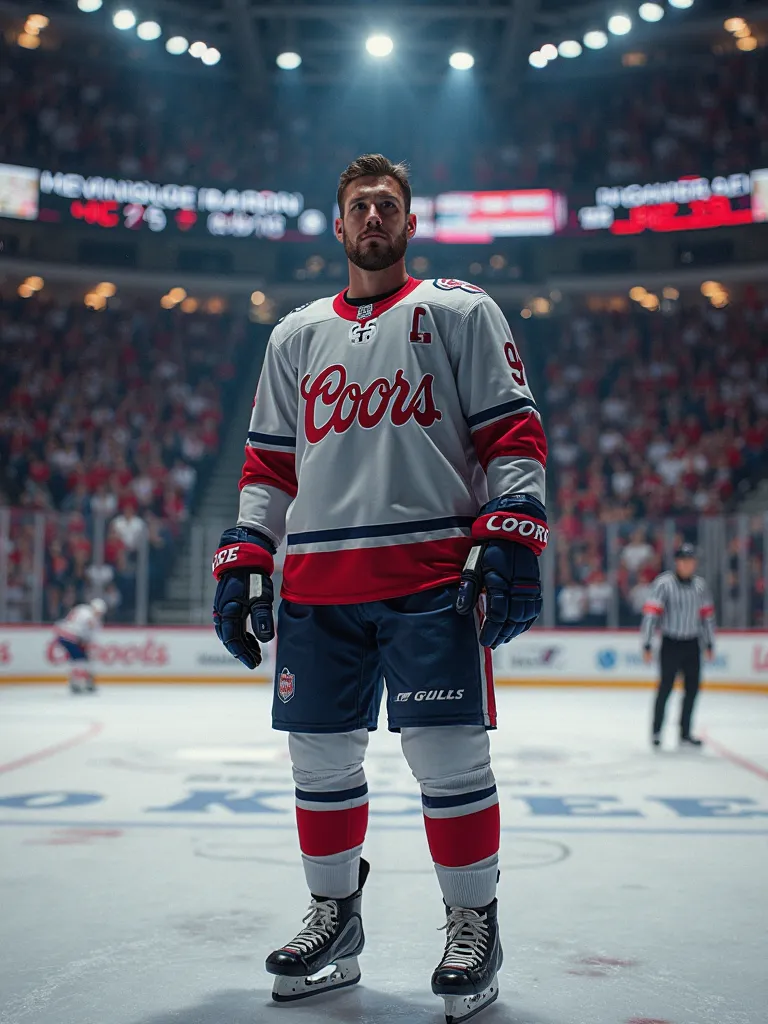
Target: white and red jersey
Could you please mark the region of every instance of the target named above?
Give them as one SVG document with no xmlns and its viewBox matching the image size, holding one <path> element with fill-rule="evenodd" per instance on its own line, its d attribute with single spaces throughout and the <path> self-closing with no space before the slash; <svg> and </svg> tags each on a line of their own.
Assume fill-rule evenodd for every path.
<svg viewBox="0 0 768 1024">
<path fill-rule="evenodd" d="M 380 302 L 359 306 L 347 302 L 343 294 L 317 300 L 288 314 L 272 331 L 253 407 L 242 478 L 238 524 L 256 528 L 278 545 L 288 534 L 282 594 L 291 601 L 307 604 L 356 603 L 390 598 L 457 581 L 472 543 L 470 532 L 481 506 L 491 498 L 527 493 L 544 502 L 546 441 L 522 362 L 506 320 L 496 303 L 479 287 L 453 279 L 409 280 L 398 292 Z"/>
<path fill-rule="evenodd" d="M 63 619 L 55 624 L 57 636 L 69 641 L 87 646 L 95 634 L 101 628 L 101 619 L 89 604 L 81 604 L 73 607 Z"/>
</svg>

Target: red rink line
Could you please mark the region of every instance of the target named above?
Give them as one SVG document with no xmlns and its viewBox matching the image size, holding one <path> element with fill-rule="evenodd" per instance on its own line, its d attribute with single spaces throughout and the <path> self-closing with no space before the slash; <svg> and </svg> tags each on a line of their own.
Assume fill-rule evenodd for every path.
<svg viewBox="0 0 768 1024">
<path fill-rule="evenodd" d="M 768 781 L 768 770 L 732 751 L 715 740 L 705 731 L 702 734 L 705 739 L 707 745 L 723 758 L 753 773 Z"/>
<path fill-rule="evenodd" d="M 104 723 L 93 722 L 86 731 L 76 736 L 57 744 L 47 747 L 18 759 L 4 764 L 0 764 L 0 774 L 12 771 L 46 759 L 69 749 L 94 737 L 103 731 Z"/>
</svg>

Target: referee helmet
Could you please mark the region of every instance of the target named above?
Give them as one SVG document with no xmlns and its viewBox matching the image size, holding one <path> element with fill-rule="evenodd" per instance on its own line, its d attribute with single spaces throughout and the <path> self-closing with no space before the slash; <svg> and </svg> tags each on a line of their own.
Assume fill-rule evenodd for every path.
<svg viewBox="0 0 768 1024">
<path fill-rule="evenodd" d="M 696 558 L 696 550 L 693 544 L 688 543 L 684 543 L 679 546 L 674 555 L 675 559 L 692 558 Z"/>
</svg>

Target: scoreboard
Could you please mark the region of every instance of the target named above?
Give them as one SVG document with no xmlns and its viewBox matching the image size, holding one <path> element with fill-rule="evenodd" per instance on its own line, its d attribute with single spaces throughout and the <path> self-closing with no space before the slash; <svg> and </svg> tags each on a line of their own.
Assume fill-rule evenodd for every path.
<svg viewBox="0 0 768 1024">
<path fill-rule="evenodd" d="M 251 237 L 274 240 L 312 238 L 327 231 L 327 219 L 320 210 L 308 208 L 300 192 L 206 188 L 186 185 L 162 184 L 96 175 L 86 176 L 80 174 L 0 164 L 0 216 L 57 224 L 79 222 L 106 230 L 121 229 L 132 231 L 197 233 L 213 236 Z"/>
<path fill-rule="evenodd" d="M 575 206 L 570 215 L 565 194 L 543 188 L 487 191 L 454 191 L 431 196 L 413 196 L 412 209 L 418 220 L 416 240 L 450 244 L 490 244 L 496 239 L 591 234 L 604 231 L 620 237 L 648 232 L 676 232 L 768 222 L 768 168 L 715 177 L 689 176 L 673 181 L 596 188 L 594 206 Z M 0 216 L 54 225 L 81 224 L 101 230 L 280 241 L 307 241 L 331 235 L 333 218 L 339 215 L 337 206 L 327 213 L 308 204 L 301 191 L 204 187 L 0 164 Z"/>
</svg>

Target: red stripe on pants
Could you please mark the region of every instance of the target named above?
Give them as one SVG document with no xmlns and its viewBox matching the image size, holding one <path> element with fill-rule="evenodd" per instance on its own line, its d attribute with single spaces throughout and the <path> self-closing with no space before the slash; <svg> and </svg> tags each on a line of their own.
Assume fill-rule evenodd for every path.
<svg viewBox="0 0 768 1024">
<path fill-rule="evenodd" d="M 350 809 L 327 811 L 310 811 L 297 807 L 296 813 L 301 853 L 310 856 L 327 856 L 347 851 L 361 845 L 365 837 L 368 819 L 368 802 Z"/>
<path fill-rule="evenodd" d="M 471 814 L 449 818 L 432 818 L 425 816 L 425 825 L 430 851 L 434 862 L 445 867 L 464 867 L 481 861 L 498 853 L 500 842 L 500 816 L 498 802 L 491 807 Z"/>
<path fill-rule="evenodd" d="M 482 648 L 482 655 L 485 660 L 485 671 L 488 701 L 489 724 L 493 727 L 497 727 L 497 713 L 493 669 L 492 653 L 490 648 Z"/>
</svg>

